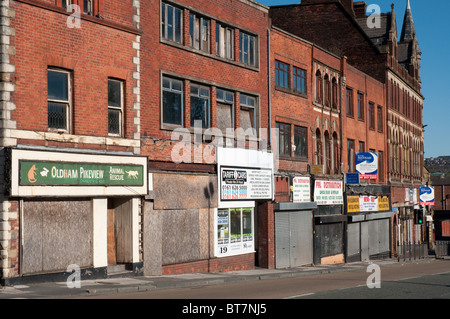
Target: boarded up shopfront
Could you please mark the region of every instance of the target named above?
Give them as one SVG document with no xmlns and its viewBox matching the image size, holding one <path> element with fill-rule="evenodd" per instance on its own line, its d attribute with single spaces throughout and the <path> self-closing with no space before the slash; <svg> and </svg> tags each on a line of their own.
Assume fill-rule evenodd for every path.
<svg viewBox="0 0 450 319">
<path fill-rule="evenodd" d="M 348 217 L 346 247 L 346 262 L 363 261 L 390 257 L 391 251 L 391 218 L 393 214 L 391 210 L 389 187 L 379 186 L 367 186 L 369 189 L 364 186 L 353 186 L 347 185 L 346 210 Z M 372 195 L 365 195 L 369 190 Z"/>
<path fill-rule="evenodd" d="M 74 265 L 83 270 L 81 275 L 89 277 L 107 277 L 111 264 L 123 264 L 136 271 L 140 267 L 141 259 L 139 253 L 139 197 L 147 193 L 147 157 L 105 155 L 95 154 L 26 150 L 22 149 L 10 149 L 8 169 L 10 175 L 9 196 L 18 199 L 20 216 L 20 239 L 19 277 L 7 279 L 11 282 L 15 280 L 36 280 L 38 275 L 42 277 L 56 276 L 63 281 L 69 266 Z M 112 227 L 112 231 L 108 232 L 108 222 Z"/>
<path fill-rule="evenodd" d="M 292 178 L 292 203 L 287 195 L 286 201 L 282 201 L 274 205 L 275 241 L 275 268 L 289 268 L 313 264 L 313 209 L 317 209 L 317 204 L 311 201 L 311 188 L 309 176 L 296 176 Z M 279 193 L 279 188 L 275 190 Z M 282 197 L 277 197 L 279 201 Z M 279 182 L 276 187 L 280 186 Z"/>
<path fill-rule="evenodd" d="M 344 234 L 346 217 L 343 210 L 343 182 L 334 180 L 314 180 L 314 200 L 318 206 L 314 211 L 314 264 L 331 264 L 344 263 Z"/>
</svg>

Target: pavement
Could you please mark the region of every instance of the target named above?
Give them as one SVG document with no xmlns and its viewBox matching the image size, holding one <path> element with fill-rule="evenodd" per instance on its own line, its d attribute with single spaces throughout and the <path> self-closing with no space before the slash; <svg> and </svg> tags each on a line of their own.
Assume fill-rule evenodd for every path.
<svg viewBox="0 0 450 319">
<path fill-rule="evenodd" d="M 404 263 L 410 263 L 429 262 L 436 259 L 430 256 L 423 259 L 399 261 L 396 259 L 389 259 L 366 262 L 358 262 L 334 265 L 323 265 L 307 266 L 285 269 L 268 269 L 258 268 L 251 270 L 223 272 L 221 273 L 203 273 L 172 275 L 150 276 L 115 277 L 102 279 L 90 280 L 81 280 L 80 287 L 69 288 L 67 282 L 52 282 L 0 287 L 0 299 L 54 299 L 77 298 L 88 298 L 95 295 L 100 296 L 105 295 L 147 291 L 152 290 L 211 285 L 230 283 L 240 281 L 268 280 L 272 279 L 323 274 L 342 271 L 349 271 L 361 269 L 367 269 L 369 264 L 376 264 L 381 267 L 396 265 Z"/>
</svg>

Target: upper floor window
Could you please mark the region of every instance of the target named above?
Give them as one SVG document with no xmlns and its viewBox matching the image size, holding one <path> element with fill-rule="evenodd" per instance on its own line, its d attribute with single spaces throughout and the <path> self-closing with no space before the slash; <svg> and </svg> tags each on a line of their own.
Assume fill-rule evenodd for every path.
<svg viewBox="0 0 450 319">
<path fill-rule="evenodd" d="M 276 123 L 276 126 L 278 130 L 278 150 L 281 156 L 291 156 L 291 126 L 288 124 L 280 123 Z"/>
<path fill-rule="evenodd" d="M 353 100 L 353 90 L 349 88 L 347 88 L 346 91 L 346 107 L 347 115 L 351 117 L 355 116 L 354 115 Z"/>
<path fill-rule="evenodd" d="M 302 69 L 295 67 L 293 67 L 293 88 L 294 92 L 302 94 L 307 94 L 306 89 L 307 91 L 306 80 L 306 71 Z"/>
<path fill-rule="evenodd" d="M 254 135 L 256 135 L 256 112 L 257 102 L 255 97 L 244 94 L 240 94 L 240 127 L 245 131 L 252 129 Z"/>
<path fill-rule="evenodd" d="M 69 131 L 69 119 L 71 103 L 71 76 L 70 72 L 56 69 L 48 69 L 48 125 L 49 129 L 65 130 Z"/>
<path fill-rule="evenodd" d="M 182 25 L 183 21 L 182 16 L 182 9 L 178 8 L 166 3 L 162 3 L 161 22 L 161 26 L 162 38 L 171 41 L 181 44 L 182 40 Z"/>
<path fill-rule="evenodd" d="M 383 126 L 383 108 L 382 106 L 378 106 L 377 109 L 377 125 L 379 133 L 384 131 Z"/>
<path fill-rule="evenodd" d="M 315 100 L 316 103 L 322 104 L 323 100 L 323 81 L 321 75 L 319 71 L 317 71 L 315 78 L 316 85 Z"/>
<path fill-rule="evenodd" d="M 163 83 L 162 120 L 164 124 L 167 124 L 182 126 L 183 124 L 183 81 L 167 77 L 163 77 Z"/>
<path fill-rule="evenodd" d="M 195 121 L 201 121 L 202 125 L 202 128 L 206 128 L 210 126 L 210 91 L 209 87 L 204 86 L 195 84 L 191 84 L 190 115 L 191 113 L 191 126 L 195 126 Z"/>
<path fill-rule="evenodd" d="M 72 3 L 73 5 L 73 0 L 61 0 L 61 4 L 63 8 L 67 9 Z"/>
<path fill-rule="evenodd" d="M 290 156 L 291 154 L 291 126 L 288 124 L 280 123 L 276 123 L 276 127 L 279 131 L 279 155 L 284 156 Z"/>
<path fill-rule="evenodd" d="M 89 15 L 93 15 L 93 0 L 83 0 L 83 11 L 84 13 Z"/>
<path fill-rule="evenodd" d="M 220 57 L 232 60 L 234 59 L 234 31 L 231 27 L 224 26 L 219 23 L 216 23 L 216 55 L 220 56 Z"/>
<path fill-rule="evenodd" d="M 232 92 L 220 89 L 217 89 L 216 95 L 217 109 L 217 126 L 222 132 L 226 132 L 227 129 L 232 128 L 234 129 L 234 93 Z"/>
<path fill-rule="evenodd" d="M 240 62 L 241 62 L 250 66 L 257 66 L 257 48 L 256 37 L 252 35 L 248 34 L 244 32 L 240 32 Z"/>
<path fill-rule="evenodd" d="M 289 65 L 279 61 L 275 61 L 275 85 L 278 87 L 282 88 L 289 89 Z"/>
<path fill-rule="evenodd" d="M 294 126 L 294 145 L 295 147 L 294 152 L 294 156 L 296 157 L 307 158 L 308 154 L 307 153 L 308 148 L 307 145 L 307 129 L 306 127 Z"/>
<path fill-rule="evenodd" d="M 192 47 L 199 50 L 210 53 L 210 20 L 196 15 L 191 13 L 190 16 L 190 41 Z"/>
<path fill-rule="evenodd" d="M 364 121 L 365 117 L 364 113 L 364 98 L 363 93 L 358 92 L 357 97 L 357 103 L 358 119 Z"/>
<path fill-rule="evenodd" d="M 332 108 L 337 110 L 339 102 L 338 101 L 339 93 L 337 80 L 334 78 L 333 77 L 332 84 L 332 99 L 331 104 L 332 102 Z"/>
<path fill-rule="evenodd" d="M 325 88 L 325 92 L 324 105 L 330 107 L 331 105 L 331 83 L 329 78 L 328 75 L 325 75 L 324 82 Z"/>
<path fill-rule="evenodd" d="M 370 102 L 369 103 L 368 112 L 368 116 L 369 128 L 373 130 L 375 129 L 375 107 L 374 103 Z"/>
<path fill-rule="evenodd" d="M 123 81 L 112 79 L 108 79 L 108 134 L 120 135 L 122 134 L 124 99 L 124 95 L 123 91 L 124 87 L 123 85 Z"/>
</svg>

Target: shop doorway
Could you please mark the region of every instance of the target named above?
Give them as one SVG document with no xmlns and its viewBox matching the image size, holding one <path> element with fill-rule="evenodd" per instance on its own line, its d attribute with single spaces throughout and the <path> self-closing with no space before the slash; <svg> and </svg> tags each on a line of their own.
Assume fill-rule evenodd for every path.
<svg viewBox="0 0 450 319">
<path fill-rule="evenodd" d="M 132 200 L 127 198 L 124 199 L 120 198 L 108 199 L 107 234 L 107 258 L 109 269 L 113 271 L 125 270 L 125 265 L 133 262 L 132 261 Z M 123 267 L 114 267 L 114 265 L 123 265 Z"/>
</svg>

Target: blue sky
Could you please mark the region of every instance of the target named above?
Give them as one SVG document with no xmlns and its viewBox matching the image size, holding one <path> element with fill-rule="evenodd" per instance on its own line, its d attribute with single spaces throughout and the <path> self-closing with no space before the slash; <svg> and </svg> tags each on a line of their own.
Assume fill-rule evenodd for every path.
<svg viewBox="0 0 450 319">
<path fill-rule="evenodd" d="M 417 35 L 422 53 L 422 65 L 421 69 L 422 83 L 422 93 L 425 97 L 424 108 L 424 125 L 428 125 L 425 129 L 425 158 L 441 156 L 445 155 L 450 156 L 450 100 L 447 96 L 450 91 L 450 82 L 445 78 L 450 72 L 450 64 L 446 63 L 450 53 L 450 20 L 448 16 L 450 9 L 450 0 L 435 0 L 431 1 L 419 0 L 410 0 Z M 407 0 L 366 0 L 367 5 L 376 4 L 380 6 L 383 13 L 390 11 L 391 3 L 394 3 L 397 20 L 398 34 L 400 36 Z M 256 0 L 267 6 L 291 4 L 299 3 L 299 0 Z"/>
</svg>

